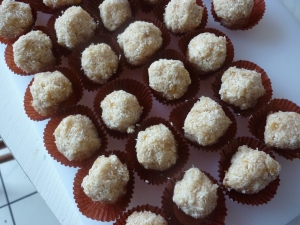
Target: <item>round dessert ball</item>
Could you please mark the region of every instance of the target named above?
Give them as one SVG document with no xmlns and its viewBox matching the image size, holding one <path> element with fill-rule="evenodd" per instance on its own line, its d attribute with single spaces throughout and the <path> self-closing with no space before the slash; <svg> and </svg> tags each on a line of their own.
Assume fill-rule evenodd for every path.
<svg viewBox="0 0 300 225">
<path fill-rule="evenodd" d="M 109 79 L 113 76 L 112 75 L 116 73 L 118 67 L 118 63 L 119 63 L 118 57 L 114 51 L 113 51 L 109 45 L 103 43 L 95 45 L 93 43 L 82 52 L 81 64 L 84 71 L 84 72 L 89 79 L 95 83 L 102 84 L 106 83 L 108 79 Z"/>
<path fill-rule="evenodd" d="M 185 69 L 184 64 L 178 60 L 174 60 L 160 59 L 160 60 L 153 62 L 148 69 L 149 81 L 149 86 L 154 90 L 161 94 L 165 98 L 168 100 L 174 100 L 179 98 L 183 96 L 191 83 L 189 72 Z"/>
<path fill-rule="evenodd" d="M 84 191 L 84 193 L 94 201 L 97 201 L 110 204 L 116 202 L 120 197 L 126 193 L 126 187 L 129 180 L 130 179 L 129 172 L 126 166 L 120 161 L 116 155 L 111 155 L 108 157 L 100 156 L 96 159 L 91 168 L 88 175 L 84 178 L 81 185 Z"/>
<path fill-rule="evenodd" d="M 13 51 L 14 61 L 19 68 L 28 73 L 36 73 L 41 71 L 47 68 L 54 66 L 55 62 L 55 58 L 52 51 L 53 45 L 51 39 L 45 34 L 41 31 L 33 31 L 21 36 L 13 45 Z"/>
<path fill-rule="evenodd" d="M 125 132 L 130 133 L 134 132 L 134 126 L 139 120 L 142 113 L 143 107 L 141 107 L 136 97 L 129 93 L 122 90 L 118 90 L 111 93 L 107 95 L 101 103 L 100 106 L 102 109 L 102 119 L 106 126 L 110 129 L 119 131 L 125 133 Z"/>
<path fill-rule="evenodd" d="M 217 204 L 217 198 L 218 200 L 217 191 L 218 185 L 213 183 L 206 175 L 197 168 L 191 168 L 185 172 L 183 179 L 179 181 L 175 184 L 173 198 L 174 203 L 184 212 L 188 215 L 196 219 L 203 218 L 210 214 L 215 208 Z"/>
<path fill-rule="evenodd" d="M 165 9 L 164 18 L 164 20 L 166 27 L 174 33 L 182 33 L 194 30 L 195 28 L 199 26 L 201 22 L 204 9 L 204 8 L 198 5 L 197 4 L 195 0 L 171 0 L 167 5 Z"/>
<path fill-rule="evenodd" d="M 134 212 L 128 217 L 126 221 L 126 225 L 141 225 L 139 224 L 148 225 L 167 225 L 167 223 L 165 219 L 160 215 L 149 211 L 143 211 L 141 212 Z"/>
<path fill-rule="evenodd" d="M 188 45 L 186 56 L 189 62 L 196 68 L 201 72 L 207 73 L 215 71 L 220 68 L 223 64 L 226 58 L 227 49 L 226 46 L 226 37 L 219 37 L 212 33 L 206 32 L 198 35 L 191 40 Z"/>
<path fill-rule="evenodd" d="M 77 5 L 81 3 L 83 1 L 81 0 L 43 0 L 43 3 L 47 6 L 54 9 L 57 8 L 63 7 L 66 6 Z"/>
<path fill-rule="evenodd" d="M 159 50 L 162 45 L 163 39 L 161 30 L 157 27 L 154 24 L 142 21 L 137 21 L 132 23 L 126 28 L 124 32 L 119 35 L 117 39 L 118 43 L 123 51 L 126 59 L 129 64 L 136 66 L 143 64 L 146 60 Z"/>
<path fill-rule="evenodd" d="M 240 1 L 232 0 L 213 0 L 213 2 L 214 10 L 216 14 L 220 19 L 222 24 L 229 27 L 238 27 L 243 25 L 251 14 L 254 4 L 254 0 L 238 0 Z"/>
<path fill-rule="evenodd" d="M 194 105 L 188 114 L 184 122 L 184 135 L 186 138 L 203 146 L 209 146 L 217 143 L 220 137 L 223 136 L 232 122 L 226 115 L 221 106 L 216 102 L 210 98 L 202 96 Z"/>
<path fill-rule="evenodd" d="M 113 31 L 120 27 L 122 24 L 132 17 L 131 9 L 128 0 L 104 0 L 102 4 L 99 5 L 100 15 L 102 21 L 104 25 L 109 31 Z"/>
<path fill-rule="evenodd" d="M 236 106 L 243 110 L 250 108 L 255 106 L 259 97 L 265 94 L 265 90 L 261 78 L 261 74 L 253 70 L 249 70 L 241 68 L 229 67 L 223 74 L 221 80 L 222 83 L 219 92 L 221 99 L 225 102 Z"/>
<path fill-rule="evenodd" d="M 54 132 L 55 142 L 58 150 L 70 161 L 79 161 L 88 158 L 95 153 L 99 149 L 101 145 L 101 141 L 98 135 L 97 129 L 91 120 L 86 116 L 78 114 L 79 115 L 71 115 L 65 118 L 61 121 L 57 127 Z"/>
<path fill-rule="evenodd" d="M 30 88 L 30 92 L 33 98 L 32 105 L 37 112 L 43 116 L 49 116 L 53 114 L 58 110 L 61 103 L 70 97 L 73 91 L 72 88 L 72 84 L 62 73 L 58 71 L 50 72 L 39 73 L 35 74 L 33 82 Z"/>
<path fill-rule="evenodd" d="M 300 114 L 295 112 L 284 112 L 280 111 L 278 112 L 272 113 L 268 115 L 265 128 L 264 137 L 265 142 L 268 146 L 273 147 L 285 149 L 293 149 L 300 148 Z"/>
<path fill-rule="evenodd" d="M 169 129 L 169 128 L 162 124 L 157 124 L 159 125 L 154 125 L 147 128 L 143 131 L 139 131 L 136 143 L 136 149 L 138 162 L 143 165 L 144 168 L 149 169 L 158 170 L 162 171 L 168 169 L 175 164 L 178 157 L 177 152 L 177 143 L 172 132 Z"/>
<path fill-rule="evenodd" d="M 274 160 L 271 156 L 262 151 L 257 150 L 250 148 L 246 145 L 244 145 L 239 147 L 237 152 L 232 156 L 231 160 L 231 164 L 223 180 L 223 185 L 230 190 L 233 189 L 241 193 L 248 194 L 253 194 L 258 192 L 263 189 L 271 182 L 276 179 L 279 174 L 281 167 L 278 162 Z"/>
<path fill-rule="evenodd" d="M 19 36 L 30 27 L 33 23 L 33 16 L 32 14 L 30 5 L 25 3 L 20 2 L 16 2 L 13 0 L 3 0 L 1 5 L 0 6 L 0 36 L 4 38 L 5 39 L 10 39 L 15 38 Z"/>
<path fill-rule="evenodd" d="M 65 11 L 59 18 L 57 18 L 54 25 L 58 44 L 67 48 L 71 49 L 75 47 L 79 44 L 92 37 L 94 34 L 96 27 L 96 23 L 90 15 L 89 13 L 88 13 L 79 6 L 72 6 Z"/>
</svg>

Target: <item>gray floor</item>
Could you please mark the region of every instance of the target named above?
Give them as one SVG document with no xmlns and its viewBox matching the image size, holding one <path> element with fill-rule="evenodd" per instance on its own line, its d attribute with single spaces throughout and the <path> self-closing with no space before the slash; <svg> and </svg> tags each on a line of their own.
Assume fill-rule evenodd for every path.
<svg viewBox="0 0 300 225">
<path fill-rule="evenodd" d="M 40 224 L 47 225 L 58 225 L 60 224 L 52 212 L 48 207 L 19 165 L 16 160 L 11 160 L 11 161 L 0 164 L 0 225 L 36 225 Z M 7 149 L 3 149 L 0 152 L 0 156 L 10 151 Z"/>
</svg>

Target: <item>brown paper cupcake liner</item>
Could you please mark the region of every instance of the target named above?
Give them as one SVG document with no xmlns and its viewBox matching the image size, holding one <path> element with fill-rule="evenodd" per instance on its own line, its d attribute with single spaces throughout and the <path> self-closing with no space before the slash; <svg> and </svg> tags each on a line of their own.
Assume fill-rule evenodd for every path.
<svg viewBox="0 0 300 225">
<path fill-rule="evenodd" d="M 193 69 L 188 65 L 186 61 L 184 56 L 177 51 L 172 49 L 166 49 L 168 50 L 164 50 L 156 55 L 156 56 L 151 58 L 144 67 L 142 77 L 143 75 L 143 80 L 145 84 L 149 87 L 149 89 L 153 95 L 156 99 L 158 101 L 164 105 L 168 105 L 172 106 L 189 99 L 193 98 L 198 93 L 200 84 L 199 82 L 198 75 L 194 73 Z M 177 99 L 172 100 L 168 100 L 164 98 L 162 93 L 156 91 L 149 86 L 149 78 L 148 69 L 152 63 L 159 60 L 159 59 L 163 59 L 178 60 L 182 62 L 183 62 L 185 68 L 189 73 L 191 81 L 191 83 L 188 88 L 184 95 Z"/>
<path fill-rule="evenodd" d="M 189 156 L 189 149 L 187 144 L 185 141 L 172 125 L 171 127 L 169 122 L 162 118 L 156 117 L 151 117 L 140 124 L 140 125 L 134 134 L 130 136 L 127 142 L 126 147 L 126 151 L 132 163 L 136 173 L 140 178 L 142 180 L 149 184 L 154 185 L 159 185 L 164 183 L 181 171 L 188 160 Z M 166 170 L 162 171 L 144 168 L 144 166 L 139 163 L 136 154 L 136 147 L 135 149 L 138 133 L 153 125 L 157 125 L 162 124 L 169 128 L 169 130 L 173 133 L 174 137 L 177 142 L 177 151 L 178 157 L 177 161 L 173 166 Z"/>
<path fill-rule="evenodd" d="M 158 1 L 162 1 L 161 0 L 157 1 L 159 2 L 155 4 L 151 4 L 147 2 L 145 1 L 147 0 L 139 0 L 140 2 L 140 7 L 141 11 L 147 14 L 151 13 L 156 5 L 160 2 Z"/>
<path fill-rule="evenodd" d="M 260 141 L 264 142 L 264 135 L 266 123 L 267 116 L 271 113 L 278 112 L 278 111 L 287 112 L 293 112 L 300 113 L 300 107 L 291 101 L 286 99 L 272 99 L 266 107 L 256 113 L 250 118 L 248 126 L 250 133 L 260 140 Z M 269 147 L 272 151 L 276 152 L 279 155 L 289 160 L 294 160 L 292 159 L 300 158 L 300 148 L 294 149 L 282 149 L 274 147 Z"/>
<path fill-rule="evenodd" d="M 137 66 L 129 64 L 125 56 L 123 50 L 122 53 L 122 58 L 123 56 L 126 60 L 124 60 L 127 67 L 132 70 L 140 68 L 147 63 L 148 60 L 153 57 L 161 51 L 165 49 L 170 43 L 171 42 L 171 38 L 170 34 L 164 24 L 157 19 L 151 19 L 143 18 L 135 21 L 142 21 L 154 24 L 157 27 L 161 30 L 163 40 L 162 45 L 153 55 L 148 57 L 143 64 Z"/>
<path fill-rule="evenodd" d="M 29 32 L 34 26 L 37 19 L 37 13 L 36 9 L 31 5 L 29 0 L 18 0 L 18 2 L 21 2 L 29 4 L 30 6 L 33 19 L 33 23 L 19 35 L 17 37 L 13 38 L 6 39 L 6 38 L 0 36 L 0 43 L 7 44 L 11 44 L 15 42 L 19 37 Z M 0 1 L 0 4 L 2 4 L 2 1 Z"/>
<path fill-rule="evenodd" d="M 14 73 L 18 75 L 25 76 L 32 75 L 32 73 L 28 73 L 23 70 L 17 66 L 14 60 L 13 48 L 13 44 L 12 43 L 7 45 L 4 55 L 6 63 L 9 69 Z M 35 30 L 39 30 L 49 36 L 52 41 L 53 46 L 52 51 L 55 58 L 55 65 L 54 65 L 51 67 L 46 67 L 40 71 L 37 72 L 44 72 L 49 70 L 53 67 L 59 65 L 61 62 L 61 56 L 57 50 L 56 42 L 54 41 L 53 37 L 50 32 L 48 32 L 47 28 L 43 26 L 36 26 L 31 30 L 37 31 Z"/>
<path fill-rule="evenodd" d="M 69 54 L 68 61 L 69 67 L 73 69 L 75 71 L 77 71 L 80 77 L 84 88 L 88 90 L 89 91 L 94 91 L 96 90 L 104 84 L 102 84 L 96 83 L 89 79 L 82 68 L 81 64 L 81 60 L 82 52 L 93 43 L 94 44 L 104 43 L 110 46 L 117 56 L 118 56 L 122 53 L 121 52 L 116 42 L 109 36 L 97 33 L 89 42 L 80 45 L 74 49 L 70 55 Z M 124 62 L 123 58 L 122 57 L 119 61 L 118 68 L 116 72 L 106 81 L 109 82 L 119 77 L 123 70 Z"/>
<path fill-rule="evenodd" d="M 162 0 L 157 3 L 153 10 L 153 11 L 157 18 L 163 23 L 164 23 L 164 17 L 165 9 L 170 0 Z M 207 9 L 202 0 L 196 0 L 196 4 L 204 8 L 201 23 L 193 30 L 199 30 L 205 28 L 206 25 L 208 20 L 208 13 Z M 188 33 L 189 32 L 179 33 L 173 33 L 173 32 L 169 30 L 173 35 L 177 36 L 181 36 L 186 33 Z"/>
<path fill-rule="evenodd" d="M 231 160 L 232 156 L 236 153 L 239 146 L 246 145 L 251 148 L 260 150 L 268 154 L 275 159 L 275 158 L 270 149 L 262 142 L 251 137 L 239 137 L 232 140 L 222 149 L 221 156 L 219 163 L 219 180 L 222 185 L 223 179 L 231 164 Z M 270 183 L 262 190 L 257 193 L 253 194 L 245 194 L 238 192 L 233 189 L 229 190 L 223 186 L 224 191 L 229 198 L 236 202 L 243 204 L 252 205 L 258 205 L 265 204 L 271 200 L 275 195 L 280 182 L 279 176 L 275 180 Z"/>
<path fill-rule="evenodd" d="M 251 13 L 248 18 L 244 21 L 244 23 L 238 25 L 232 26 L 229 27 L 222 23 L 222 21 L 217 15 L 214 9 L 213 1 L 211 4 L 211 12 L 213 17 L 215 21 L 220 23 L 223 26 L 231 30 L 244 30 L 242 31 L 248 30 L 252 28 L 258 24 L 261 19 L 262 19 L 265 12 L 266 6 L 264 0 L 254 0 L 254 5 Z"/>
<path fill-rule="evenodd" d="M 49 31 L 54 38 L 54 39 L 57 44 L 57 48 L 60 53 L 64 56 L 66 56 L 70 55 L 73 49 L 70 49 L 61 45 L 58 44 L 58 41 L 55 28 L 55 23 L 57 18 L 61 16 L 63 12 L 60 12 L 53 14 L 50 18 L 47 23 L 47 27 Z M 100 25 L 98 20 L 97 19 L 96 15 L 93 14 L 90 10 L 87 3 L 83 4 L 80 7 L 88 13 L 89 13 L 92 18 L 93 18 L 97 25 L 96 30 L 95 28 L 94 34 L 91 38 L 87 38 L 84 42 L 78 44 L 78 46 L 81 44 L 88 43 L 93 37 L 96 34 L 102 29 L 103 29 Z"/>
<path fill-rule="evenodd" d="M 100 26 L 102 29 L 101 31 L 107 34 L 114 36 L 114 37 L 125 29 L 130 23 L 134 22 L 135 19 L 140 8 L 140 1 L 138 0 L 128 0 L 131 9 L 132 17 L 126 21 L 119 27 L 116 30 L 112 31 L 108 30 L 104 25 L 100 16 L 100 14 L 99 5 L 103 3 L 105 1 L 103 0 L 90 0 L 88 4 L 88 7 L 93 13 L 96 17 L 99 22 Z"/>
<path fill-rule="evenodd" d="M 118 219 L 117 219 L 113 225 L 126 225 L 126 221 L 127 219 L 132 213 L 137 212 L 142 212 L 146 211 L 154 213 L 157 215 L 161 215 L 167 222 L 167 220 L 164 216 L 162 209 L 156 206 L 153 206 L 148 204 L 146 205 L 139 205 L 131 209 L 126 212 L 122 213 Z"/>
<path fill-rule="evenodd" d="M 92 110 L 86 106 L 79 105 L 69 108 L 62 112 L 52 117 L 48 122 L 45 128 L 43 136 L 44 142 L 45 147 L 48 152 L 55 160 L 63 165 L 70 167 L 81 167 L 88 163 L 90 160 L 94 160 L 98 155 L 103 153 L 105 149 L 106 150 L 108 143 L 105 132 L 103 131 L 94 114 Z M 55 143 L 55 138 L 53 134 L 55 130 L 62 120 L 68 116 L 72 115 L 80 114 L 86 116 L 91 119 L 97 130 L 99 138 L 101 139 L 101 148 L 90 157 L 81 161 L 70 161 L 60 152 L 59 152 Z"/>
<path fill-rule="evenodd" d="M 119 139 L 125 139 L 130 135 L 127 133 L 123 133 L 116 130 L 112 130 L 107 127 L 102 119 L 102 110 L 100 106 L 101 103 L 107 95 L 115 91 L 119 90 L 123 90 L 135 96 L 137 99 L 141 107 L 143 107 L 143 111 L 137 124 L 141 123 L 148 115 L 152 108 L 152 96 L 150 92 L 146 86 L 138 81 L 130 79 L 120 79 L 120 78 L 113 81 L 102 86 L 97 93 L 94 100 L 93 105 L 94 111 L 97 117 L 100 121 L 104 129 L 109 136 Z"/>
<path fill-rule="evenodd" d="M 174 189 L 176 182 L 183 178 L 183 172 L 178 179 L 172 178 L 168 183 L 164 190 L 162 198 L 162 208 L 166 218 L 168 219 L 169 224 L 176 225 L 204 225 L 208 224 L 213 225 L 225 225 L 225 218 L 227 215 L 227 209 L 223 192 L 221 188 L 222 187 L 218 187 L 217 192 L 218 197 L 217 204 L 216 208 L 207 216 L 203 218 L 196 219 L 184 213 L 172 200 L 173 196 Z M 214 184 L 218 184 L 216 180 L 208 173 L 204 172 L 210 179 Z"/>
<path fill-rule="evenodd" d="M 180 37 L 178 41 L 178 46 L 183 55 L 186 56 L 186 54 L 188 47 L 189 42 L 195 37 L 200 34 L 203 33 L 207 32 L 212 33 L 219 37 L 222 36 L 226 38 L 226 47 L 227 51 L 225 60 L 223 64 L 220 68 L 215 71 L 210 72 L 206 73 L 202 71 L 197 70 L 192 64 L 188 62 L 192 68 L 194 68 L 195 73 L 199 74 L 200 79 L 206 79 L 224 68 L 231 64 L 233 60 L 234 56 L 234 47 L 229 37 L 222 32 L 216 29 L 212 28 L 205 28 L 192 32 L 190 32 Z"/>
<path fill-rule="evenodd" d="M 63 11 L 72 6 L 82 6 L 86 4 L 87 4 L 88 0 L 82 0 L 82 2 L 78 4 L 74 4 L 60 7 L 56 8 L 52 8 L 48 6 L 43 3 L 43 0 L 31 0 L 31 4 L 39 11 L 43 11 L 41 12 L 48 14 L 54 14 Z"/>
<path fill-rule="evenodd" d="M 231 121 L 232 122 L 228 128 L 224 135 L 219 138 L 218 142 L 212 145 L 208 146 L 203 146 L 186 138 L 185 139 L 188 143 L 190 145 L 194 147 L 199 150 L 208 152 L 213 151 L 217 151 L 227 144 L 228 142 L 234 138 L 237 132 L 237 123 L 234 115 L 225 104 L 214 99 L 214 100 L 218 102 L 222 108 L 226 115 Z M 194 98 L 190 100 L 180 104 L 175 107 L 171 112 L 169 116 L 169 120 L 173 126 L 175 126 L 181 135 L 184 137 L 184 132 L 183 128 L 184 126 L 184 122 L 188 114 L 194 105 L 198 100 L 198 98 Z"/>
<path fill-rule="evenodd" d="M 80 168 L 76 174 L 74 179 L 73 190 L 75 201 L 80 212 L 85 216 L 94 220 L 103 221 L 112 221 L 117 219 L 125 210 L 128 206 L 131 200 L 133 194 L 134 184 L 134 176 L 133 171 L 129 170 L 130 179 L 127 185 L 126 189 L 126 193 L 118 199 L 115 203 L 111 204 L 94 201 L 85 194 L 81 185 L 84 178 L 89 173 L 89 169 L 91 168 L 94 161 L 93 161 Z M 128 160 L 125 153 L 120 151 L 115 150 L 113 151 L 106 152 L 103 154 L 107 157 L 113 154 L 115 154 L 123 164 L 128 164 Z"/>
<path fill-rule="evenodd" d="M 253 70 L 261 74 L 261 78 L 263 86 L 265 90 L 265 94 L 258 98 L 255 106 L 251 108 L 244 110 L 242 110 L 238 107 L 223 101 L 225 104 L 232 108 L 235 113 L 240 116 L 244 117 L 248 117 L 250 116 L 266 105 L 271 100 L 273 92 L 271 82 L 266 72 L 260 67 L 254 63 L 249 61 L 244 60 L 240 60 L 234 62 L 227 67 L 217 73 L 213 82 L 212 83 L 212 89 L 215 97 L 221 101 L 221 97 L 219 93 L 220 88 L 222 83 L 221 80 L 223 73 L 230 67 L 245 68 L 243 69 Z"/>
<path fill-rule="evenodd" d="M 63 67 L 54 67 L 56 68 L 52 68 L 49 72 L 59 71 L 65 75 L 70 81 L 72 84 L 72 89 L 73 91 L 70 97 L 66 100 L 59 104 L 59 108 L 58 111 L 54 112 L 53 116 L 54 115 L 58 113 L 67 108 L 77 104 L 82 97 L 83 95 L 83 89 L 79 78 L 77 74 L 73 71 L 67 68 Z M 30 88 L 34 80 L 34 78 L 33 78 L 26 89 L 24 97 L 24 108 L 27 115 L 31 120 L 38 121 L 44 120 L 52 116 L 52 115 L 47 116 L 43 116 L 36 111 L 32 105 L 33 98 L 30 91 Z"/>
</svg>

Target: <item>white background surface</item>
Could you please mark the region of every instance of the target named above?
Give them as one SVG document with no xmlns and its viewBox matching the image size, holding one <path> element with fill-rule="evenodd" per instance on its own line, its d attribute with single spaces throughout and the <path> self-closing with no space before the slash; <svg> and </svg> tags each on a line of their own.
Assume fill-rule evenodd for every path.
<svg viewBox="0 0 300 225">
<path fill-rule="evenodd" d="M 53 160 L 47 153 L 43 145 L 42 133 L 46 122 L 33 122 L 28 119 L 23 110 L 23 98 L 25 90 L 32 77 L 22 77 L 11 73 L 5 64 L 4 55 L 5 45 L 0 43 L 0 134 L 32 181 L 62 224 L 98 224 L 99 222 L 88 219 L 79 212 L 73 199 L 72 189 L 73 185 L 73 179 L 77 169 L 65 167 Z M 257 64 L 266 71 L 271 80 L 273 89 L 273 98 L 286 98 L 300 105 L 300 90 L 299 86 L 300 78 L 300 26 L 278 1 L 266 0 L 267 11 L 259 24 L 249 31 L 231 31 L 218 25 L 212 18 L 210 12 L 207 27 L 217 28 L 230 37 L 235 49 L 235 60 L 248 60 Z M 228 209 L 225 223 L 232 225 L 262 224 L 283 225 L 300 213 L 300 181 L 299 177 L 300 167 L 300 159 L 289 161 L 276 155 L 276 158 L 282 166 L 280 176 L 281 182 L 276 195 L 268 204 L 259 206 L 249 206 L 235 203 L 227 198 L 226 204 Z M 164 185 L 153 187 L 142 182 L 136 177 L 136 189 L 130 208 L 138 204 L 151 204 L 160 206 L 160 199 Z M 217 162 L 219 158 L 219 153 L 204 153 L 191 148 L 191 157 L 185 168 L 189 168 L 193 165 L 209 173 L 217 178 Z M 167 118 L 169 114 L 170 108 L 163 107 L 160 103 L 155 103 L 151 115 L 156 115 Z M 247 120 L 238 118 L 238 136 L 248 135 Z M 212 96 L 210 88 L 211 79 L 200 84 L 199 96 L 203 95 Z M 109 150 L 118 149 L 123 150 L 125 141 L 115 141 L 109 144 Z M 133 73 L 126 72 L 120 77 L 130 77 L 140 80 L 139 74 L 142 70 L 137 70 Z M 81 103 L 90 105 L 93 93 L 85 95 Z M 203 0 L 209 11 L 211 1 Z M 175 40 L 170 46 L 176 46 Z M 112 224 L 112 223 L 99 223 L 101 224 Z"/>
</svg>

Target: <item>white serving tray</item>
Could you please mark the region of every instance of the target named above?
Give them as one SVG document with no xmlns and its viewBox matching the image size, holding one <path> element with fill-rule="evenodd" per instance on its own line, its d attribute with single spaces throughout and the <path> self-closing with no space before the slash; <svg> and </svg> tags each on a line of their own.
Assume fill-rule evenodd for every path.
<svg viewBox="0 0 300 225">
<path fill-rule="evenodd" d="M 37 189 L 56 216 L 63 225 L 74 225 L 113 224 L 90 220 L 82 215 L 77 208 L 72 192 L 73 180 L 77 169 L 63 166 L 49 156 L 43 145 L 43 130 L 47 121 L 39 122 L 33 122 L 25 115 L 23 107 L 23 98 L 25 90 L 33 76 L 24 77 L 13 74 L 6 65 L 4 58 L 5 45 L 0 44 L 0 134 L 11 151 Z M 279 1 L 266 0 L 266 12 L 259 24 L 249 31 L 230 31 L 213 21 L 210 11 L 207 27 L 216 28 L 227 34 L 233 43 L 235 50 L 235 60 L 248 60 L 257 64 L 266 71 L 271 80 L 273 89 L 273 98 L 286 98 L 300 106 L 300 26 Z M 225 223 L 231 225 L 269 224 L 280 225 L 286 224 L 300 213 L 300 181 L 299 177 L 300 165 L 300 159 L 290 161 L 275 155 L 282 167 L 280 175 L 281 182 L 276 195 L 268 204 L 257 206 L 249 206 L 236 203 L 226 198 L 226 204 L 228 209 Z M 136 177 L 135 193 L 129 208 L 133 207 L 139 204 L 150 204 L 160 206 L 160 198 L 165 185 L 151 186 L 142 182 Z M 219 153 L 209 153 L 201 152 L 191 148 L 191 156 L 185 168 L 196 167 L 209 173 L 217 179 L 217 163 L 219 159 Z M 156 102 L 150 116 L 156 115 L 167 118 L 171 110 Z M 238 136 L 250 135 L 247 128 L 247 120 L 238 118 Z M 213 96 L 210 87 L 211 79 L 201 83 L 199 95 Z M 118 149 L 123 150 L 125 141 L 115 141 L 109 144 L 109 150 Z M 127 70 L 122 77 L 128 77 L 140 80 L 141 69 L 131 73 Z M 81 103 L 90 106 L 94 93 L 86 93 Z M 203 0 L 209 11 L 211 0 Z M 40 24 L 49 17 L 43 15 Z M 172 41 L 171 46 L 176 47 L 176 41 Z"/>
</svg>

